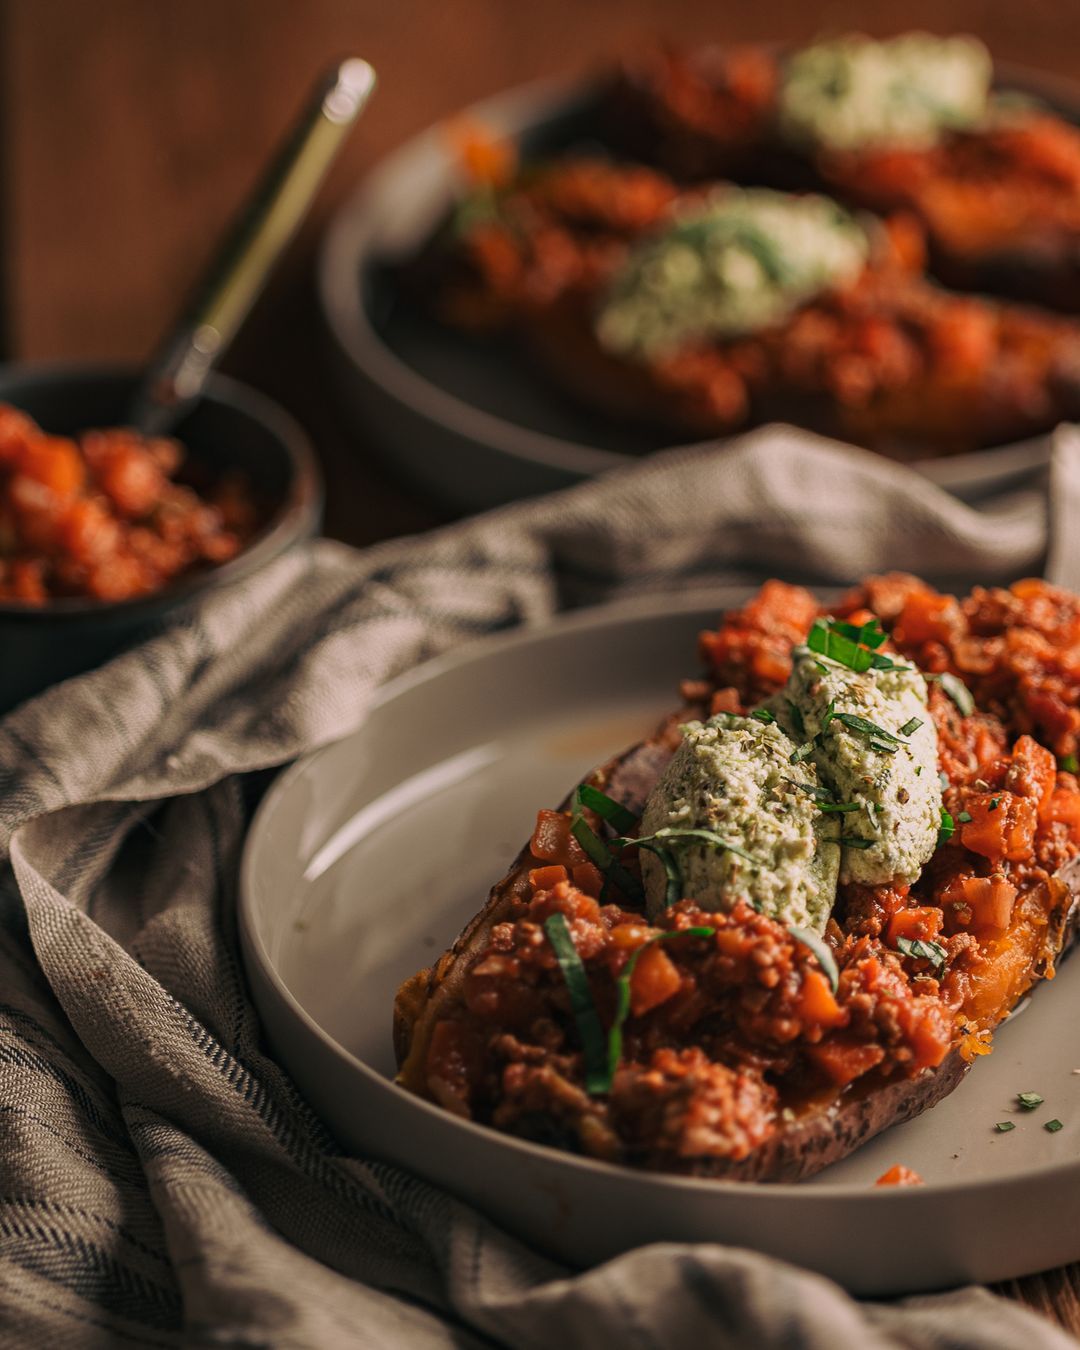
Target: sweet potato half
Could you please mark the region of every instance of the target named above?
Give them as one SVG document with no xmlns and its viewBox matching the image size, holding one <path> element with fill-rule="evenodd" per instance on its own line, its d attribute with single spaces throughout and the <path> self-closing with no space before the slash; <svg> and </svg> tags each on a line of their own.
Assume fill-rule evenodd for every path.
<svg viewBox="0 0 1080 1350">
<path fill-rule="evenodd" d="M 686 898 L 658 920 L 664 939 L 614 882 L 602 891 L 599 874 L 568 831 L 575 794 L 557 811 L 541 811 L 536 832 L 451 949 L 401 986 L 394 1006 L 394 1041 L 401 1085 L 461 1116 L 534 1140 L 632 1166 L 737 1181 L 793 1181 L 817 1172 L 888 1127 L 925 1111 L 953 1090 L 991 1041 L 994 1030 L 1070 948 L 1080 926 L 1080 797 L 1073 754 L 1060 749 L 1080 728 L 1050 730 L 1049 666 L 1080 633 L 1080 601 L 1036 582 L 1037 592 L 978 591 L 961 604 L 909 578 L 872 579 L 845 601 L 844 611 L 860 622 L 875 612 L 890 629 L 895 651 L 945 667 L 959 654 L 983 667 L 965 675 L 982 706 L 958 707 L 938 682 L 931 689 L 952 830 L 914 886 L 843 887 L 824 939 L 840 972 L 831 992 L 818 954 L 740 900 L 728 914 L 707 914 Z M 770 582 L 761 596 L 701 640 L 709 674 L 683 688 L 689 700 L 648 738 L 596 769 L 585 781 L 637 816 L 677 746 L 681 720 L 756 702 L 765 688 L 782 684 L 793 635 L 816 606 L 806 592 Z M 606 1032 L 619 1022 L 622 1057 L 607 1084 L 589 1084 L 583 1040 L 543 922 L 563 914 L 586 961 L 598 1021 Z M 1041 624 L 1048 674 L 1009 689 L 1007 659 L 991 671 L 972 643 L 994 646 L 990 614 L 1018 646 Z M 1034 732 L 1011 739 L 1016 726 L 1041 720 Z M 625 850 L 621 865 L 635 869 L 635 850 Z M 589 815 L 598 835 L 609 828 Z"/>
</svg>

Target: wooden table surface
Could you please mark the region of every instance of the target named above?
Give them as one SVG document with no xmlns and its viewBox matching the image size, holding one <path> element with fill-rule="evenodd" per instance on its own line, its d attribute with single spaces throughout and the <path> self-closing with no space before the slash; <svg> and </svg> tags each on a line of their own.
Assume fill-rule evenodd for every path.
<svg viewBox="0 0 1080 1350">
<path fill-rule="evenodd" d="M 346 434 L 333 409 L 324 378 L 323 337 L 312 284 L 314 255 L 326 222 L 370 164 L 402 139 L 479 97 L 538 76 L 591 69 L 608 57 L 665 35 L 684 41 L 798 39 L 855 28 L 881 35 L 912 27 L 979 33 L 998 57 L 1080 80 L 1080 4 L 1066 0 L 911 0 L 903 7 L 877 0 L 657 0 L 552 0 L 534 6 L 499 0 L 184 0 L 183 4 L 120 0 L 0 0 L 0 149 L 3 351 L 8 359 L 144 359 L 164 330 L 321 69 L 349 53 L 369 58 L 381 74 L 378 93 L 224 368 L 277 397 L 308 428 L 320 453 L 328 482 L 327 533 L 357 545 L 429 527 L 449 517 L 395 478 L 365 441 Z M 1080 1335 L 1080 1265 L 999 1286 Z"/>
</svg>

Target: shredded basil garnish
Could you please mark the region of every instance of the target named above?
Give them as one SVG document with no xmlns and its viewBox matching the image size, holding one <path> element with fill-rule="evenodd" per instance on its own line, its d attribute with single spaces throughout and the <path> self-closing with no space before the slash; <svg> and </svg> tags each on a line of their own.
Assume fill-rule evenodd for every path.
<svg viewBox="0 0 1080 1350">
<path fill-rule="evenodd" d="M 843 621 L 830 620 L 830 626 L 836 631 L 858 643 L 875 650 L 884 644 L 887 636 L 875 617 L 859 627 Z"/>
<path fill-rule="evenodd" d="M 945 808 L 941 808 L 941 819 L 937 841 L 939 846 L 951 839 L 955 832 L 955 822 L 953 816 Z"/>
<path fill-rule="evenodd" d="M 935 679 L 939 681 L 943 690 L 952 700 L 963 716 L 970 716 L 975 710 L 975 705 L 973 697 L 966 685 L 957 677 L 948 672 L 939 675 L 927 676 L 928 679 Z"/>
<path fill-rule="evenodd" d="M 639 958 L 646 949 L 656 943 L 680 937 L 710 937 L 715 935 L 716 929 L 707 925 L 660 933 L 648 939 L 633 952 L 616 981 L 616 1011 L 607 1039 L 606 1082 L 603 1091 L 609 1090 L 622 1053 L 623 1041 L 623 1027 L 630 1011 L 631 997 L 631 979 Z"/>
<path fill-rule="evenodd" d="M 832 805 L 835 809 L 830 792 L 821 785 L 800 783 L 795 780 L 785 779 L 780 780 L 788 785 L 811 796 L 816 802 Z"/>
<path fill-rule="evenodd" d="M 773 713 L 767 708 L 762 707 L 753 710 L 750 714 L 750 717 L 767 725 L 775 723 L 776 719 Z"/>
<path fill-rule="evenodd" d="M 806 733 L 803 716 L 801 711 L 795 703 L 789 699 L 786 701 L 792 725 L 799 737 L 801 738 L 805 737 Z"/>
<path fill-rule="evenodd" d="M 963 824 L 970 823 L 973 818 L 970 812 L 965 810 L 958 813 L 956 818 L 957 822 Z"/>
<path fill-rule="evenodd" d="M 899 728 L 899 734 L 902 736 L 910 736 L 924 724 L 923 720 L 917 717 L 913 717 Z"/>
<path fill-rule="evenodd" d="M 637 822 L 638 817 L 621 804 L 616 802 L 595 786 L 588 784 L 582 784 L 577 788 L 575 804 L 578 809 L 587 808 L 611 825 L 618 833 L 622 834 L 633 828 Z"/>
<path fill-rule="evenodd" d="M 762 865 L 760 860 L 737 845 L 730 843 L 712 830 L 702 827 L 673 827 L 669 826 L 660 828 L 654 835 L 637 838 L 624 838 L 614 841 L 619 845 L 627 847 L 644 846 L 657 842 L 662 844 L 685 840 L 698 841 L 710 844 L 722 851 L 730 852 L 758 866 Z"/>
<path fill-rule="evenodd" d="M 809 949 L 817 959 L 828 979 L 833 993 L 837 992 L 839 981 L 839 973 L 833 953 L 820 935 L 813 931 L 790 925 L 788 931 L 790 935 Z"/>
<path fill-rule="evenodd" d="M 610 1084 L 606 1038 L 594 1001 L 584 964 L 577 950 L 565 916 L 560 912 L 554 912 L 544 921 L 544 928 L 553 949 L 569 993 L 571 1007 L 583 1048 L 586 1085 L 587 1091 L 591 1094 L 606 1092 Z"/>
<path fill-rule="evenodd" d="M 761 861 L 737 845 L 731 843 L 707 828 L 674 827 L 663 827 L 653 835 L 636 838 L 630 837 L 617 837 L 611 842 L 616 848 L 634 847 L 643 848 L 652 853 L 658 858 L 664 868 L 666 879 L 665 905 L 669 907 L 683 898 L 682 891 L 683 884 L 674 845 L 687 840 L 704 842 L 722 851 L 730 852 L 757 866 L 762 866 Z"/>
<path fill-rule="evenodd" d="M 904 743 L 901 736 L 879 727 L 866 719 L 856 714 L 839 712 L 834 714 L 835 719 L 851 730 L 893 745 Z"/>
<path fill-rule="evenodd" d="M 613 854 L 611 847 L 595 833 L 581 814 L 576 812 L 571 819 L 570 831 L 588 857 L 601 872 L 605 880 L 618 887 L 629 900 L 639 902 L 645 897 L 640 883 L 619 861 Z"/>
<path fill-rule="evenodd" d="M 897 941 L 897 950 L 903 955 L 919 959 L 928 959 L 934 969 L 943 969 L 947 960 L 947 951 L 941 944 L 934 941 L 927 941 L 919 938 L 911 939 L 901 936 Z"/>
<path fill-rule="evenodd" d="M 897 754 L 898 745 L 891 745 L 871 738 L 869 741 L 869 747 L 877 752 L 891 754 Z"/>
<path fill-rule="evenodd" d="M 794 764 L 802 762 L 812 754 L 814 747 L 814 741 L 806 741 L 795 750 L 789 757 L 789 763 Z"/>
<path fill-rule="evenodd" d="M 886 641 L 886 635 L 876 618 L 861 626 L 835 620 L 816 619 L 808 635 L 806 644 L 810 651 L 818 653 L 858 673 L 862 673 L 870 669 L 913 669 L 876 650 Z"/>
<path fill-rule="evenodd" d="M 846 802 L 842 803 L 828 802 L 819 802 L 819 809 L 824 813 L 847 813 L 857 811 L 861 809 L 860 804 L 856 802 Z"/>
<path fill-rule="evenodd" d="M 1075 754 L 1069 754 L 1062 757 L 1059 761 L 1059 768 L 1067 772 L 1076 773 L 1080 772 L 1080 761 Z"/>
<path fill-rule="evenodd" d="M 835 716 L 835 699 L 832 699 L 830 702 L 822 719 L 820 729 L 823 734 Z"/>
<path fill-rule="evenodd" d="M 1022 1092 L 1017 1094 L 1017 1099 L 1022 1109 L 1029 1111 L 1033 1110 L 1044 1103 L 1044 1098 L 1039 1094 L 1035 1092 Z"/>
<path fill-rule="evenodd" d="M 875 846 L 876 841 L 855 836 L 840 836 L 835 842 L 845 847 L 853 848 L 857 850 L 867 850 Z"/>
<path fill-rule="evenodd" d="M 874 653 L 840 629 L 838 624 L 818 618 L 813 624 L 807 638 L 807 645 L 810 651 L 820 654 L 858 673 L 869 670 L 873 662 Z M 843 625 L 850 631 L 859 632 L 848 625 Z"/>
<path fill-rule="evenodd" d="M 1000 805 L 1000 797 L 995 796 L 990 801 L 988 807 L 988 812 L 992 812 L 998 809 Z"/>
</svg>

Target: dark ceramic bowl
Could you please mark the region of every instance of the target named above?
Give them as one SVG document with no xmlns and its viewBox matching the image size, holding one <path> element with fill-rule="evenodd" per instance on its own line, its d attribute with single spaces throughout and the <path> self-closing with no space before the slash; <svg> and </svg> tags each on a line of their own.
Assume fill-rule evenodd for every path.
<svg viewBox="0 0 1080 1350">
<path fill-rule="evenodd" d="M 37 609 L 0 601 L 0 713 L 52 684 L 90 669 L 137 640 L 151 635 L 207 591 L 240 581 L 318 529 L 322 506 L 321 478 L 307 438 L 295 422 L 268 398 L 228 378 L 213 376 L 201 401 L 174 431 L 186 449 L 188 462 L 216 475 L 232 470 L 242 471 L 265 508 L 264 524 L 250 544 L 232 560 L 215 568 L 185 576 L 155 595 L 114 604 L 79 598 L 59 599 Z M 25 410 L 48 432 L 63 434 L 124 424 L 127 405 L 138 378 L 132 367 L 66 365 L 0 367 L 0 400 Z"/>
</svg>

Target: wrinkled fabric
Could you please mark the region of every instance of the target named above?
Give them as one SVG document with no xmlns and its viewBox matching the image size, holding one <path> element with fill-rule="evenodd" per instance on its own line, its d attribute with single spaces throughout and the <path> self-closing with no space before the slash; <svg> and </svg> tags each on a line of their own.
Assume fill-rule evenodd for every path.
<svg viewBox="0 0 1080 1350">
<path fill-rule="evenodd" d="M 459 1202 L 391 1166 L 344 1155 L 264 1046 L 239 963 L 234 919 L 238 862 L 252 807 L 272 768 L 357 728 L 381 683 L 421 661 L 475 637 L 618 596 L 753 581 L 770 574 L 843 585 L 868 572 L 908 567 L 941 584 L 1002 581 L 1049 566 L 1053 579 L 1080 586 L 1080 446 L 1071 428 L 1057 433 L 1050 479 L 969 507 L 909 471 L 859 451 L 780 427 L 750 434 L 726 448 L 671 452 L 575 489 L 361 553 L 323 540 L 298 549 L 239 586 L 210 595 L 168 630 L 94 672 L 50 691 L 0 721 L 0 1338 L 4 1345 L 380 1347 L 696 1347 L 1055 1349 L 1076 1343 L 1044 1319 L 978 1288 L 887 1304 L 859 1304 L 826 1280 L 750 1252 L 709 1245 L 647 1246 L 584 1273 L 561 1268 L 511 1239 Z"/>
</svg>

